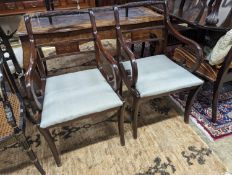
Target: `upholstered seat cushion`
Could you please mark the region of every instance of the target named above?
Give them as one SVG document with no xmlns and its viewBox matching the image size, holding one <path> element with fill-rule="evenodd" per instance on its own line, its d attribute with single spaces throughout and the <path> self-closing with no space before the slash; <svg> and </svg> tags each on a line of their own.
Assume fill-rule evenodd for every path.
<svg viewBox="0 0 232 175">
<path fill-rule="evenodd" d="M 113 108 L 117 107 L 122 106 L 123 103 L 111 87 L 107 82 L 98 69 L 87 70 L 78 72 L 61 75 L 52 77 L 47 79 L 46 83 L 45 92 L 41 122 L 40 127 L 43 128 L 50 127 L 50 126 L 68 121 L 73 120 L 79 117 L 104 111 Z"/>
<path fill-rule="evenodd" d="M 136 88 L 139 92 L 141 97 L 146 97 L 150 96 L 159 95 L 180 89 L 196 86 L 200 85 L 204 82 L 183 68 L 172 61 L 164 55 L 155 55 L 157 56 L 153 56 L 140 59 L 137 60 L 138 72 L 138 78 L 136 86 Z M 130 62 L 128 61 L 123 63 L 125 68 L 125 69 L 130 70 Z"/>
<path fill-rule="evenodd" d="M 216 65 L 221 64 L 224 60 L 226 56 L 232 47 L 232 29 L 229 31 L 223 36 L 219 39 L 217 43 L 214 47 L 208 59 L 209 59 L 209 63 L 212 65 Z"/>
</svg>

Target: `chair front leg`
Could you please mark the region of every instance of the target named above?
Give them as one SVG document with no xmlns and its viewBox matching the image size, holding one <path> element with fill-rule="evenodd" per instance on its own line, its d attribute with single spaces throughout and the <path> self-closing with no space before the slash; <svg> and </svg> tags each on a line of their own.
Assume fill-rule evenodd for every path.
<svg viewBox="0 0 232 175">
<path fill-rule="evenodd" d="M 31 147 L 27 141 L 26 142 L 26 137 L 25 140 L 21 141 L 20 143 L 22 146 L 25 152 L 26 152 L 32 163 L 34 163 L 35 166 L 41 174 L 41 175 L 45 175 L 46 174 L 41 165 L 40 162 L 39 162 L 37 157 L 31 148 Z"/>
<path fill-rule="evenodd" d="M 196 96 L 200 90 L 202 86 L 199 86 L 195 87 L 196 88 L 190 90 L 186 103 L 184 117 L 184 122 L 188 124 L 189 122 L 189 116 L 191 112 L 192 106 L 194 102 Z"/>
<path fill-rule="evenodd" d="M 132 122 L 133 136 L 134 139 L 137 139 L 137 131 L 138 119 L 139 105 L 139 99 L 135 97 L 133 99 L 133 115 Z"/>
<path fill-rule="evenodd" d="M 125 106 L 125 102 L 118 112 L 118 127 L 119 131 L 120 139 L 121 146 L 124 146 L 125 144 L 124 129 L 124 116 Z"/>
<path fill-rule="evenodd" d="M 38 127 L 38 128 L 40 132 L 44 137 L 47 142 L 50 149 L 52 153 L 56 163 L 59 168 L 62 165 L 61 162 L 60 158 L 59 153 L 55 144 L 51 135 L 50 131 L 46 128 L 42 128 Z"/>
</svg>

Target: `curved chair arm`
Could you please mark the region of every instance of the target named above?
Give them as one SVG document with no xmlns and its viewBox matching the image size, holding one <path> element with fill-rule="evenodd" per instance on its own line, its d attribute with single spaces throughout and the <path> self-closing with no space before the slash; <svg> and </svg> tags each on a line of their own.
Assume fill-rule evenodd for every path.
<svg viewBox="0 0 232 175">
<path fill-rule="evenodd" d="M 34 85 L 34 75 L 36 71 L 37 63 L 37 54 L 35 46 L 35 41 L 32 34 L 32 28 L 29 15 L 25 15 L 24 18 L 27 31 L 27 32 L 29 36 L 30 44 L 30 62 L 27 70 L 25 74 L 25 78 L 26 86 L 28 97 L 33 103 L 31 104 L 36 104 L 32 106 L 34 110 L 42 110 L 42 105 L 39 101 L 36 95 L 36 93 Z"/>
<path fill-rule="evenodd" d="M 129 76 L 128 78 L 128 75 L 122 64 L 119 59 L 119 67 L 122 73 L 123 79 L 125 80 L 125 84 L 130 88 L 132 88 L 136 86 L 136 84 L 138 77 L 138 71 L 137 64 L 135 56 L 131 50 L 129 48 L 123 38 L 123 37 L 120 26 L 119 17 L 119 11 L 118 7 L 114 7 L 114 12 L 116 27 L 116 32 L 118 43 L 120 48 L 116 48 L 119 49 L 123 49 L 127 55 L 130 61 L 132 70 L 132 80 Z"/>
<path fill-rule="evenodd" d="M 89 11 L 90 19 L 93 31 L 93 35 L 95 40 L 95 47 L 96 53 L 100 52 L 106 60 L 110 64 L 113 74 L 115 82 L 114 80 L 114 82 L 113 89 L 118 92 L 120 88 L 120 80 L 119 70 L 117 64 L 117 63 L 111 54 L 106 50 L 104 48 L 101 42 L 100 38 L 98 34 L 96 25 L 95 16 L 93 10 L 89 9 Z M 99 64 L 99 54 L 96 56 L 98 57 L 97 60 L 98 63 L 97 63 L 100 70 L 109 83 L 110 83 L 109 77 L 108 77 L 103 69 Z"/>
<path fill-rule="evenodd" d="M 194 41 L 184 36 L 177 31 L 172 25 L 169 19 L 167 19 L 166 23 L 169 30 L 172 34 L 177 39 L 183 43 L 191 46 L 194 48 L 196 54 L 195 54 L 198 59 L 196 62 L 195 66 L 194 64 L 190 71 L 193 72 L 195 72 L 200 66 L 203 60 L 204 60 L 203 51 L 200 45 Z"/>
</svg>

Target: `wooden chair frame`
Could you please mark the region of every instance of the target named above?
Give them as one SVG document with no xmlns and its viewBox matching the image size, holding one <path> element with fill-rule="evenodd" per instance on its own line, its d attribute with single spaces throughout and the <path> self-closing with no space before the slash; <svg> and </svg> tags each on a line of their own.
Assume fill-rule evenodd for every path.
<svg viewBox="0 0 232 175">
<path fill-rule="evenodd" d="M 123 80 L 133 98 L 133 102 L 132 107 L 133 111 L 132 122 L 133 136 L 136 140 L 137 136 L 137 132 L 138 114 L 140 105 L 142 101 L 150 99 L 159 97 L 166 96 L 172 93 L 176 93 L 180 91 L 190 90 L 187 101 L 186 106 L 184 117 L 185 124 L 189 122 L 189 115 L 191 111 L 191 107 L 194 101 L 195 97 L 199 90 L 200 90 L 201 86 L 197 86 L 190 88 L 180 90 L 158 95 L 159 96 L 153 96 L 141 98 L 139 92 L 136 88 L 136 84 L 138 77 L 138 70 L 135 56 L 126 43 L 123 37 L 120 27 L 119 12 L 119 8 L 125 8 L 129 9 L 131 7 L 141 6 L 162 5 L 164 10 L 164 24 L 159 26 L 154 26 L 154 29 L 163 29 L 164 38 L 159 39 L 154 39 L 154 41 L 159 41 L 162 45 L 162 50 L 164 54 L 166 53 L 167 39 L 167 31 L 171 32 L 175 37 L 183 43 L 191 46 L 195 49 L 196 53 L 198 59 L 195 65 L 192 65 L 191 72 L 195 72 L 196 68 L 197 70 L 203 58 L 203 52 L 200 46 L 195 42 L 183 36 L 177 31 L 173 27 L 170 22 L 169 16 L 167 12 L 166 1 L 146 1 L 144 2 L 140 2 L 130 3 L 123 5 L 114 7 L 114 12 L 116 25 L 117 43 L 117 56 L 118 66 Z M 131 64 L 132 72 L 128 73 L 124 68 L 122 64 L 122 58 L 121 49 L 123 49 L 125 53 L 128 57 Z M 139 28 L 138 30 L 143 30 L 143 28 Z"/>
<path fill-rule="evenodd" d="M 41 165 L 36 155 L 31 148 L 31 147 L 27 140 L 24 132 L 25 130 L 25 118 L 26 112 L 25 114 L 25 109 L 22 98 L 18 95 L 13 91 L 13 95 L 15 93 L 19 101 L 20 109 L 20 115 L 17 123 L 16 121 L 15 114 L 14 114 L 12 105 L 10 101 L 8 99 L 8 92 L 6 91 L 5 84 L 4 74 L 1 72 L 3 71 L 5 66 L 3 62 L 4 57 L 3 52 L 0 51 L 0 92 L 0 99 L 3 105 L 8 124 L 12 127 L 12 134 L 7 135 L 4 137 L 0 138 L 0 148 L 3 148 L 7 146 L 12 145 L 16 143 L 19 143 L 28 156 L 30 160 L 35 166 L 42 175 L 46 174 Z"/>
<path fill-rule="evenodd" d="M 46 18 L 51 18 L 54 16 L 66 15 L 81 14 L 89 14 L 89 11 L 81 11 L 73 10 L 71 11 L 61 11 L 57 12 L 53 11 L 42 13 L 40 13 L 35 16 L 31 16 L 27 15 L 24 17 L 27 30 L 29 37 L 30 42 L 31 50 L 30 62 L 28 70 L 26 73 L 26 85 L 29 98 L 32 104 L 35 115 L 35 120 L 37 123 L 38 128 L 41 133 L 45 138 L 50 148 L 55 160 L 57 166 L 61 166 L 61 162 L 58 151 L 52 138 L 51 134 L 49 131 L 50 127 L 61 126 L 67 124 L 72 123 L 74 120 L 58 124 L 47 128 L 40 128 L 40 120 L 42 108 L 42 103 L 40 103 L 40 99 L 43 99 L 46 81 L 46 75 L 43 62 L 38 56 L 37 49 L 42 46 L 50 46 L 56 43 L 50 43 L 42 45 L 37 45 L 36 40 L 34 36 L 31 23 L 31 19 L 41 17 Z M 94 41 L 96 57 L 97 67 L 108 82 L 111 86 L 114 91 L 116 92 L 123 103 L 122 107 L 118 107 L 113 109 L 111 109 L 98 113 L 100 115 L 107 113 L 107 112 L 117 110 L 119 132 L 121 145 L 125 145 L 124 132 L 124 126 L 123 128 L 124 120 L 124 102 L 122 98 L 119 93 L 119 89 L 120 87 L 119 83 L 120 81 L 119 70 L 117 66 L 117 62 L 114 59 L 103 47 L 100 40 L 97 31 L 94 15 L 90 10 L 91 22 L 93 29 L 93 38 L 81 39 L 74 40 L 70 41 L 65 41 L 65 43 L 76 43 L 86 41 Z M 110 65 L 113 73 L 113 77 L 108 75 L 104 69 L 100 64 L 100 52 L 105 59 Z M 81 120 L 88 117 L 94 117 L 97 113 L 89 115 L 80 117 L 75 120 L 76 121 Z M 35 89 L 35 83 L 39 87 L 39 91 Z M 37 96 L 38 92 L 40 93 L 40 96 Z M 48 59 L 55 58 L 53 57 Z"/>
<path fill-rule="evenodd" d="M 201 14 L 200 12 L 198 18 L 195 19 L 196 23 L 191 23 L 193 22 L 188 23 L 187 19 L 182 19 L 173 15 L 173 19 L 174 19 L 178 22 L 186 22 L 190 26 L 195 29 L 199 29 L 199 30 L 203 31 L 204 29 L 210 31 L 210 30 L 224 33 L 227 29 L 228 30 L 231 23 L 232 11 L 232 7 L 222 24 L 220 28 L 215 25 L 220 21 L 223 19 L 220 19 L 219 10 L 223 2 L 222 0 L 210 0 L 208 5 L 206 1 L 202 2 L 204 3 L 203 6 L 206 8 L 201 8 Z M 231 48 L 229 52 L 225 58 L 225 60 L 222 64 L 217 73 L 216 79 L 211 78 L 198 73 L 198 72 L 197 68 L 194 72 L 195 74 L 199 76 L 205 80 L 213 83 L 213 90 L 212 111 L 212 122 L 217 122 L 217 115 L 218 99 L 220 92 L 221 88 L 225 82 L 228 82 L 232 80 L 232 74 L 230 66 L 232 59 L 232 50 Z M 204 10 L 208 7 L 208 13 L 205 20 L 208 25 L 204 27 L 200 26 L 198 23 L 200 19 L 204 14 Z M 178 16 L 182 16 L 183 9 L 186 2 L 185 0 L 181 0 L 179 8 L 179 13 L 182 13 Z M 169 4 L 171 8 L 169 9 L 173 9 L 173 6 L 174 0 L 170 0 Z M 159 8 L 151 7 L 160 12 L 164 12 Z M 199 63 L 200 66 L 203 62 L 205 56 L 201 57 L 204 58 Z M 198 54 L 193 56 L 198 57 Z M 198 68 L 200 67 L 199 65 Z"/>
</svg>

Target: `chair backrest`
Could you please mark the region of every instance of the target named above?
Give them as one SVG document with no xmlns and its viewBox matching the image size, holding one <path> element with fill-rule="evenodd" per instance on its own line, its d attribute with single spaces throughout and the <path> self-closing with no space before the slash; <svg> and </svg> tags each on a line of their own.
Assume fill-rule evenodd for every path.
<svg viewBox="0 0 232 175">
<path fill-rule="evenodd" d="M 18 74 L 21 74 L 23 72 L 17 60 L 14 52 L 9 41 L 13 36 L 16 31 L 11 34 L 12 35 L 7 36 L 1 27 L 0 25 L 0 46 L 1 44 L 0 50 L 5 53 L 3 54 L 5 55 L 6 53 L 10 55 L 8 57 L 4 57 L 4 61 L 12 60 L 14 66 L 16 70 L 17 75 Z"/>
<path fill-rule="evenodd" d="M 129 85 L 127 86 L 131 86 L 135 87 L 138 78 L 138 74 L 137 65 L 134 53 L 129 49 L 128 44 L 129 43 L 125 43 L 125 38 L 124 40 L 123 34 L 121 30 L 120 21 L 119 9 L 120 9 L 124 8 L 126 11 L 126 15 L 129 19 L 129 9 L 133 7 L 148 7 L 154 5 L 161 5 L 164 12 L 163 18 L 162 22 L 156 25 L 154 25 L 146 27 L 142 26 L 135 29 L 134 28 L 132 32 L 138 31 L 140 32 L 145 31 L 143 32 L 154 30 L 160 30 L 162 31 L 162 35 L 158 37 L 148 38 L 143 38 L 137 42 L 158 42 L 161 46 L 159 50 L 163 53 L 166 53 L 167 39 L 167 20 L 169 17 L 167 11 L 166 1 L 145 1 L 141 2 L 136 2 L 128 3 L 123 5 L 115 6 L 114 8 L 115 24 L 117 39 L 117 58 L 118 63 L 122 62 L 122 56 L 121 49 L 122 47 L 125 52 L 125 54 L 131 59 L 129 59 L 131 63 L 131 68 L 132 72 L 125 72 L 125 70 L 120 68 L 124 78 L 128 76 L 125 74 L 131 74 L 132 78 L 133 79 L 127 79 L 125 82 Z M 118 67 L 122 67 L 121 63 Z"/>
<path fill-rule="evenodd" d="M 69 26 L 60 28 L 55 26 L 56 25 L 55 21 L 53 24 L 54 30 L 47 29 L 47 25 L 43 25 L 45 21 L 49 26 L 51 21 L 55 20 L 60 17 L 72 15 L 76 16 L 77 20 L 80 15 L 87 15 L 89 19 L 88 11 L 81 11 L 73 10 L 71 11 L 52 11 L 41 13 L 37 13 L 33 16 L 27 15 L 24 16 L 25 24 L 27 32 L 29 37 L 30 43 L 30 63 L 27 71 L 25 75 L 27 90 L 29 98 L 33 99 L 32 104 L 34 110 L 38 109 L 42 110 L 42 106 L 40 98 L 43 98 L 44 94 L 46 80 L 47 76 L 47 72 L 46 61 L 52 59 L 57 58 L 57 54 L 53 55 L 44 56 L 41 50 L 45 47 L 53 47 L 69 45 L 73 45 L 85 42 L 94 41 L 93 37 L 88 38 L 70 39 L 67 35 L 63 35 L 65 30 L 70 30 Z M 42 43 L 38 43 L 37 37 L 41 34 L 45 34 L 49 37 L 48 41 Z M 59 57 L 66 57 L 72 55 L 78 55 L 79 53 L 78 51 L 76 52 L 60 54 L 59 53 Z M 64 32 L 60 32 L 61 29 Z M 38 35 L 38 30 L 40 31 Z"/>
<path fill-rule="evenodd" d="M 114 7 L 114 13 L 116 26 L 117 38 L 120 43 L 120 38 L 122 39 L 123 37 L 120 25 L 120 19 L 119 10 L 121 9 L 125 9 L 126 13 L 126 17 L 130 18 L 130 16 L 129 12 L 130 8 L 138 7 L 142 7 L 161 6 L 164 12 L 163 15 L 163 20 L 160 20 L 159 23 L 147 27 L 142 25 L 139 27 L 135 29 L 131 30 L 133 32 L 148 32 L 148 33 L 153 30 L 158 30 L 162 31 L 160 36 L 156 36 L 155 32 L 150 34 L 151 37 L 149 38 L 144 38 L 138 41 L 134 42 L 132 40 L 132 43 L 136 43 L 141 42 L 139 43 L 146 42 L 154 42 L 159 43 L 160 47 L 160 52 L 166 53 L 167 39 L 167 20 L 169 17 L 167 12 L 167 8 L 166 1 L 154 1 L 148 0 L 150 1 L 134 2 L 125 4 L 117 6 Z M 131 31 L 129 30 L 126 32 Z"/>
<path fill-rule="evenodd" d="M 26 79 L 26 85 L 29 99 L 31 99 L 32 109 L 33 107 L 33 112 L 42 110 L 42 105 L 41 101 L 43 101 L 44 94 L 47 75 L 46 72 L 46 66 L 45 62 L 54 58 L 72 56 L 81 54 L 81 52 L 79 51 L 68 53 L 63 53 L 49 56 L 45 57 L 41 57 L 41 48 L 46 47 L 54 47 L 62 45 L 76 45 L 88 42 L 94 42 L 94 50 L 89 51 L 93 53 L 94 51 L 95 56 L 94 60 L 95 62 L 95 66 L 101 71 L 103 75 L 110 84 L 111 78 L 105 73 L 104 69 L 101 65 L 100 56 L 100 51 L 104 57 L 105 56 L 108 55 L 104 50 L 100 42 L 95 42 L 99 39 L 96 28 L 91 29 L 90 19 L 86 25 L 90 25 L 90 35 L 78 37 L 72 37 L 78 35 L 72 35 L 72 32 L 66 32 L 72 29 L 73 31 L 73 26 L 60 27 L 60 22 L 56 28 L 56 21 L 58 17 L 67 16 L 71 15 L 77 17 L 75 18 L 79 20 L 81 16 L 79 15 L 87 15 L 87 19 L 86 17 L 85 20 L 90 18 L 88 10 L 81 10 L 59 11 L 51 11 L 42 13 L 38 13 L 32 16 L 26 15 L 24 16 L 25 22 L 26 27 L 30 42 L 30 52 L 31 50 L 30 59 L 30 63 L 25 77 Z M 45 34 L 49 37 L 49 41 L 41 43 L 37 42 L 41 40 L 38 39 L 41 34 Z M 54 22 L 53 25 L 54 28 L 50 29 L 47 29 L 43 22 L 49 24 L 49 19 Z M 92 19 L 92 25 L 94 28 L 95 19 Z M 45 28 L 38 30 L 38 27 L 43 27 L 44 24 Z M 75 27 L 76 21 L 73 22 Z M 88 52 L 88 51 L 83 51 L 84 53 Z M 88 59 L 87 56 L 83 58 Z M 116 86 L 119 86 L 115 82 Z M 113 60 L 112 56 L 110 59 Z M 40 21 L 39 19 L 44 19 Z M 76 32 L 74 29 L 74 34 Z M 118 66 L 115 64 L 116 68 Z M 34 24 L 37 23 L 37 26 Z M 118 88 L 116 87 L 115 90 Z"/>
<path fill-rule="evenodd" d="M 14 32 L 10 35 L 6 35 L 2 28 L 0 26 L 0 51 L 3 57 L 2 56 L 3 66 L 7 77 L 6 77 L 10 86 L 14 92 L 19 93 L 19 89 L 16 85 L 14 77 L 21 79 L 22 76 L 23 78 L 24 72 L 23 74 L 23 70 L 20 66 L 19 63 L 16 58 L 15 54 L 12 47 L 10 43 L 10 40 L 13 36 L 16 31 Z M 10 68 L 7 62 L 10 61 L 12 62 L 12 65 L 10 66 L 14 66 L 15 71 L 15 75 L 11 75 L 14 73 L 12 73 Z M 21 85 L 23 82 L 20 81 Z"/>
<path fill-rule="evenodd" d="M 16 119 L 14 115 L 12 103 L 10 101 L 8 97 L 9 97 L 9 93 L 14 94 L 17 96 L 17 100 L 16 101 L 20 100 L 20 102 L 21 104 L 19 104 L 20 106 L 20 113 L 24 112 L 25 111 L 21 111 L 21 107 L 24 108 L 21 106 L 22 103 L 22 101 L 20 96 L 14 93 L 16 92 L 10 92 L 10 88 L 7 88 L 5 84 L 6 80 L 4 74 L 5 76 L 4 69 L 4 53 L 0 51 L 0 103 L 2 103 L 2 105 L 5 115 L 7 121 L 9 125 L 13 128 L 15 133 L 16 133 L 20 131 L 19 127 L 16 122 Z M 7 128 L 6 126 L 5 130 Z M 3 117 L 2 115 L 1 117 Z"/>
</svg>

